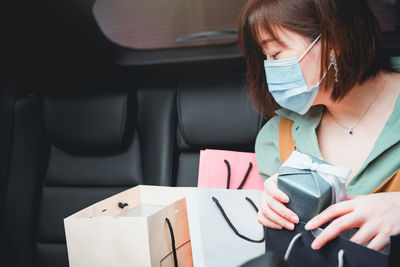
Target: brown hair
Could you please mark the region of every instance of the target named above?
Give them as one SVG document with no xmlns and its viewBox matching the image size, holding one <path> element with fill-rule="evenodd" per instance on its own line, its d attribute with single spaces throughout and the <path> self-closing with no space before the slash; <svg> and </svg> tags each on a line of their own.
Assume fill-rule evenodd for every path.
<svg viewBox="0 0 400 267">
<path fill-rule="evenodd" d="M 259 28 L 263 29 L 274 39 L 284 45 L 275 32 L 277 28 L 287 29 L 303 36 L 311 41 L 321 34 L 321 77 L 326 71 L 330 62 L 330 51 L 335 51 L 338 69 L 338 82 L 334 83 L 334 71 L 332 67 L 322 84 L 322 88 L 328 88 L 329 85 L 333 85 L 331 99 L 335 101 L 343 98 L 357 84 L 361 84 L 373 77 L 381 70 L 390 70 L 390 62 L 384 51 L 380 28 L 374 15 L 365 0 L 247 0 L 241 12 L 238 24 L 238 40 L 247 65 L 247 82 L 254 104 L 262 116 L 266 118 L 274 115 L 276 110 L 279 106 L 268 91 L 263 64 L 265 58 L 259 40 Z"/>
</svg>

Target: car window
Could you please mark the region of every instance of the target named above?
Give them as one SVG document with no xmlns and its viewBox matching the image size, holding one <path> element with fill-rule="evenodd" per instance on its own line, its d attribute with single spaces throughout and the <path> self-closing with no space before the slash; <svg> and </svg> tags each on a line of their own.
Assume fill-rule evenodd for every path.
<svg viewBox="0 0 400 267">
<path fill-rule="evenodd" d="M 154 49 L 226 43 L 231 43 L 235 41 L 236 37 L 236 28 L 237 20 L 243 1 L 239 0 L 137 0 L 97 0 L 93 8 L 93 12 L 98 24 L 105 35 L 114 42 L 122 46 L 137 49 Z"/>
</svg>

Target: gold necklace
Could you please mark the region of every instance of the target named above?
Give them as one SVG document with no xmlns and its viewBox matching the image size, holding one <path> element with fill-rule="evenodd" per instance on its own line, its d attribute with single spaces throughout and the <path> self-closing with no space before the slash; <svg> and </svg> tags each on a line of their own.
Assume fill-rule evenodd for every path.
<svg viewBox="0 0 400 267">
<path fill-rule="evenodd" d="M 364 112 L 355 124 L 351 127 L 346 126 L 342 124 L 342 123 L 335 119 L 333 115 L 328 111 L 328 112 L 332 118 L 338 125 L 347 130 L 348 130 L 350 135 L 353 135 L 353 131 L 365 116 L 369 110 L 372 105 L 376 100 L 380 94 L 384 89 L 386 85 L 387 75 L 387 73 L 384 78 L 384 80 L 383 85 L 381 89 L 378 93 L 370 103 Z"/>
</svg>

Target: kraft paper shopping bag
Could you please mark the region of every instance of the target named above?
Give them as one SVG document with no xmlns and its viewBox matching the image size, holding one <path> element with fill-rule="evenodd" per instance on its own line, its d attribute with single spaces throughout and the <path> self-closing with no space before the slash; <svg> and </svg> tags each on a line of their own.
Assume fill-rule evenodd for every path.
<svg viewBox="0 0 400 267">
<path fill-rule="evenodd" d="M 149 186 L 137 186 L 93 205 L 69 217 L 64 220 L 69 261 L 71 267 L 85 267 L 94 266 L 98 267 L 147 266 L 179 266 L 193 266 L 185 196 L 191 188 L 180 188 Z"/>
</svg>

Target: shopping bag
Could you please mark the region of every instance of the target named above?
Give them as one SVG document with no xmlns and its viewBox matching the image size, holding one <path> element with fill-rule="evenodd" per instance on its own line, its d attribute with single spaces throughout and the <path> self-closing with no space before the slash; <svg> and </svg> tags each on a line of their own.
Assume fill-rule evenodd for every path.
<svg viewBox="0 0 400 267">
<path fill-rule="evenodd" d="M 307 222 L 329 206 L 346 199 L 346 191 L 345 184 L 351 172 L 350 168 L 342 166 L 335 166 L 316 158 L 300 152 L 294 151 L 288 159 L 283 164 L 280 168 L 278 174 L 278 188 L 287 194 L 291 201 L 285 205 L 297 214 L 301 221 Z"/>
<path fill-rule="evenodd" d="M 284 258 L 281 254 L 274 252 L 267 252 L 263 255 L 255 258 L 249 261 L 242 265 L 240 266 L 243 267 L 293 267 L 289 262 L 284 260 Z"/>
<path fill-rule="evenodd" d="M 258 172 L 256 158 L 254 153 L 207 149 L 200 151 L 199 173 L 198 180 L 198 187 L 203 188 L 245 189 L 252 190 L 264 190 L 264 183 Z"/>
<path fill-rule="evenodd" d="M 99 267 L 146 266 L 179 266 L 193 266 L 187 216 L 185 196 L 191 188 L 180 188 L 149 186 L 137 186 L 93 205 L 69 217 L 64 220 L 69 262 L 71 267 L 85 267 L 92 266 Z"/>
<path fill-rule="evenodd" d="M 319 250 L 312 250 L 311 244 L 315 238 L 323 229 L 317 229 L 313 231 L 308 231 L 304 229 L 305 223 L 300 222 L 293 231 L 287 230 L 277 230 L 266 227 L 266 252 L 274 251 L 283 255 L 285 260 L 289 262 L 294 267 L 313 266 L 336 267 L 391 267 L 400 266 L 400 258 L 398 252 L 400 248 L 400 236 L 391 236 L 390 248 L 385 252 L 372 250 L 363 245 L 357 244 L 342 236 L 340 236 L 332 240 Z"/>
<path fill-rule="evenodd" d="M 187 204 L 189 225 L 194 266 L 201 267 L 239 266 L 245 262 L 264 253 L 265 252 L 264 237 L 264 230 L 257 220 L 257 206 L 253 203 L 258 203 L 261 195 L 261 191 L 251 190 L 235 190 L 198 188 L 190 193 L 186 198 Z"/>
</svg>

